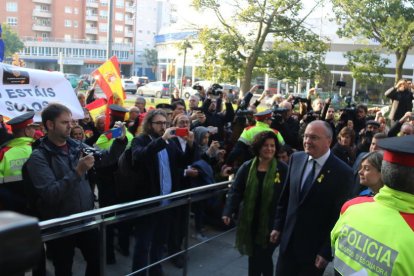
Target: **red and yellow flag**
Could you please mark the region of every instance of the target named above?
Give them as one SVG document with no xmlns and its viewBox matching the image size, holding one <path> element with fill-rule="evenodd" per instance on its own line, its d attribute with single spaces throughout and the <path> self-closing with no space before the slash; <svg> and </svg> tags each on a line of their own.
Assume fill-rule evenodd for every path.
<svg viewBox="0 0 414 276">
<path fill-rule="evenodd" d="M 85 106 L 85 108 L 89 110 L 90 114 L 93 119 L 93 121 L 96 121 L 97 117 L 101 115 L 105 115 L 105 112 L 107 107 L 107 103 L 108 101 L 104 98 L 100 98 Z"/>
<path fill-rule="evenodd" d="M 103 64 L 99 68 L 92 72 L 92 76 L 95 78 L 97 83 L 101 88 L 105 94 L 108 100 L 108 104 L 116 104 L 122 106 L 124 105 L 124 100 L 126 99 L 126 95 L 122 87 L 121 77 L 120 73 L 119 64 L 117 57 L 113 56 Z"/>
</svg>

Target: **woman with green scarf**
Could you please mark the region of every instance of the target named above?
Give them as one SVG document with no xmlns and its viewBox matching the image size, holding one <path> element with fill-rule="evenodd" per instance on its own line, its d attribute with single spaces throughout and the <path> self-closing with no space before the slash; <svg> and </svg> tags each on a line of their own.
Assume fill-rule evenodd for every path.
<svg viewBox="0 0 414 276">
<path fill-rule="evenodd" d="M 242 255 L 248 255 L 248 276 L 259 275 L 269 276 L 273 275 L 273 266 L 272 255 L 277 245 L 270 242 L 270 233 L 273 226 L 273 221 L 278 201 L 287 173 L 287 165 L 282 162 L 277 162 L 276 157 L 277 150 L 280 148 L 276 136 L 273 132 L 267 131 L 256 135 L 251 148 L 255 156 L 252 160 L 246 161 L 239 169 L 227 196 L 226 204 L 223 213 L 223 221 L 226 225 L 230 224 L 232 215 L 238 211 L 241 202 L 243 206 L 239 214 L 238 224 L 236 236 L 236 247 Z"/>
</svg>

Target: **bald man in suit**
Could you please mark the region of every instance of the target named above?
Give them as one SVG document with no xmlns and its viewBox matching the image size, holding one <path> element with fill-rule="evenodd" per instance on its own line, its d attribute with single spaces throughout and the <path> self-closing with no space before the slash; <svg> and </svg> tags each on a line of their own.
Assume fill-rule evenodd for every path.
<svg viewBox="0 0 414 276">
<path fill-rule="evenodd" d="M 330 233 L 339 215 L 341 206 L 348 198 L 351 189 L 353 173 L 350 167 L 331 153 L 330 148 L 333 133 L 329 124 L 323 121 L 318 120 L 310 123 L 305 130 L 303 145 L 305 151 L 295 153 L 291 156 L 288 174 L 277 209 L 273 231 L 270 238 L 272 242 L 280 242 L 279 257 L 276 272 L 276 276 L 313 275 L 322 275 L 328 263 L 332 258 L 330 243 Z"/>
</svg>

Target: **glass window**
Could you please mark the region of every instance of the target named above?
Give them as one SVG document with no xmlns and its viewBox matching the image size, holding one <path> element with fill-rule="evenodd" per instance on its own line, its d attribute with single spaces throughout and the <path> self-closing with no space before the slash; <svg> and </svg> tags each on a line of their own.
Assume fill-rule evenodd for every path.
<svg viewBox="0 0 414 276">
<path fill-rule="evenodd" d="M 67 6 L 66 6 L 64 10 L 65 12 L 66 13 L 71 14 L 72 12 L 72 8 Z"/>
<path fill-rule="evenodd" d="M 37 55 L 38 48 L 34 46 L 32 46 L 30 47 L 30 51 L 33 55 Z"/>
<path fill-rule="evenodd" d="M 115 25 L 115 31 L 118 32 L 123 32 L 123 25 Z"/>
<path fill-rule="evenodd" d="M 10 26 L 17 26 L 17 22 L 18 22 L 16 17 L 7 17 L 7 24 Z"/>
<path fill-rule="evenodd" d="M 71 27 L 72 25 L 72 21 L 70 20 L 65 20 L 64 23 L 65 27 Z"/>
<path fill-rule="evenodd" d="M 79 12 L 78 8 L 74 8 L 74 14 L 78 14 Z"/>
<path fill-rule="evenodd" d="M 107 32 L 108 28 L 106 23 L 99 23 L 99 31 L 102 32 Z"/>
<path fill-rule="evenodd" d="M 16 12 L 18 11 L 18 7 L 17 2 L 7 2 L 6 5 L 6 11 L 9 12 Z"/>
<path fill-rule="evenodd" d="M 123 21 L 124 19 L 124 14 L 122 13 L 116 12 L 115 15 L 115 20 L 118 21 Z"/>
<path fill-rule="evenodd" d="M 108 10 L 100 10 L 99 12 L 99 16 L 104 19 L 107 18 L 108 14 Z"/>
<path fill-rule="evenodd" d="M 124 6 L 124 0 L 116 0 L 116 7 L 121 8 L 125 7 Z"/>
<path fill-rule="evenodd" d="M 78 28 L 78 21 L 76 20 L 73 21 L 74 28 Z"/>
</svg>

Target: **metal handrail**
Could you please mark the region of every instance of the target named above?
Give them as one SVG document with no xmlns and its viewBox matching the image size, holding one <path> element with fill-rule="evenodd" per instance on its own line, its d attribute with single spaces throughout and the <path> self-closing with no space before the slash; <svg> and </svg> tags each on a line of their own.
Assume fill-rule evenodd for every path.
<svg viewBox="0 0 414 276">
<path fill-rule="evenodd" d="M 77 222 L 94 218 L 97 216 L 103 216 L 117 212 L 123 211 L 151 204 L 160 202 L 164 200 L 177 198 L 182 197 L 196 193 L 210 190 L 214 190 L 218 188 L 223 188 L 227 186 L 233 182 L 229 181 L 224 181 L 199 187 L 183 190 L 171 193 L 167 195 L 157 196 L 143 199 L 126 203 L 118 204 L 75 214 L 60 218 L 52 219 L 44 221 L 39 222 L 40 230 L 45 230 L 52 227 L 59 226 L 73 222 Z"/>
<path fill-rule="evenodd" d="M 187 256 L 187 252 L 197 246 L 189 246 L 189 226 L 191 206 L 192 203 L 208 198 L 223 192 L 227 191 L 232 181 L 226 181 L 212 184 L 171 193 L 171 194 L 153 197 L 97 209 L 75 214 L 65 217 L 39 222 L 39 226 L 42 231 L 42 239 L 44 242 L 70 235 L 81 232 L 87 231 L 95 228 L 99 228 L 100 250 L 100 264 L 101 276 L 105 276 L 106 246 L 106 229 L 108 225 L 130 219 L 132 219 L 153 213 L 183 205 L 188 206 L 185 225 L 186 225 L 184 244 L 183 250 L 138 270 L 133 272 L 131 275 L 138 273 L 181 254 L 184 256 L 184 260 L 183 275 L 186 276 L 188 271 Z M 154 204 L 165 200 L 173 200 L 167 205 L 163 206 Z M 210 239 L 214 239 L 222 235 L 218 235 Z M 134 210 L 140 207 L 145 207 L 138 210 Z M 204 192 L 211 191 L 208 193 Z"/>
</svg>

